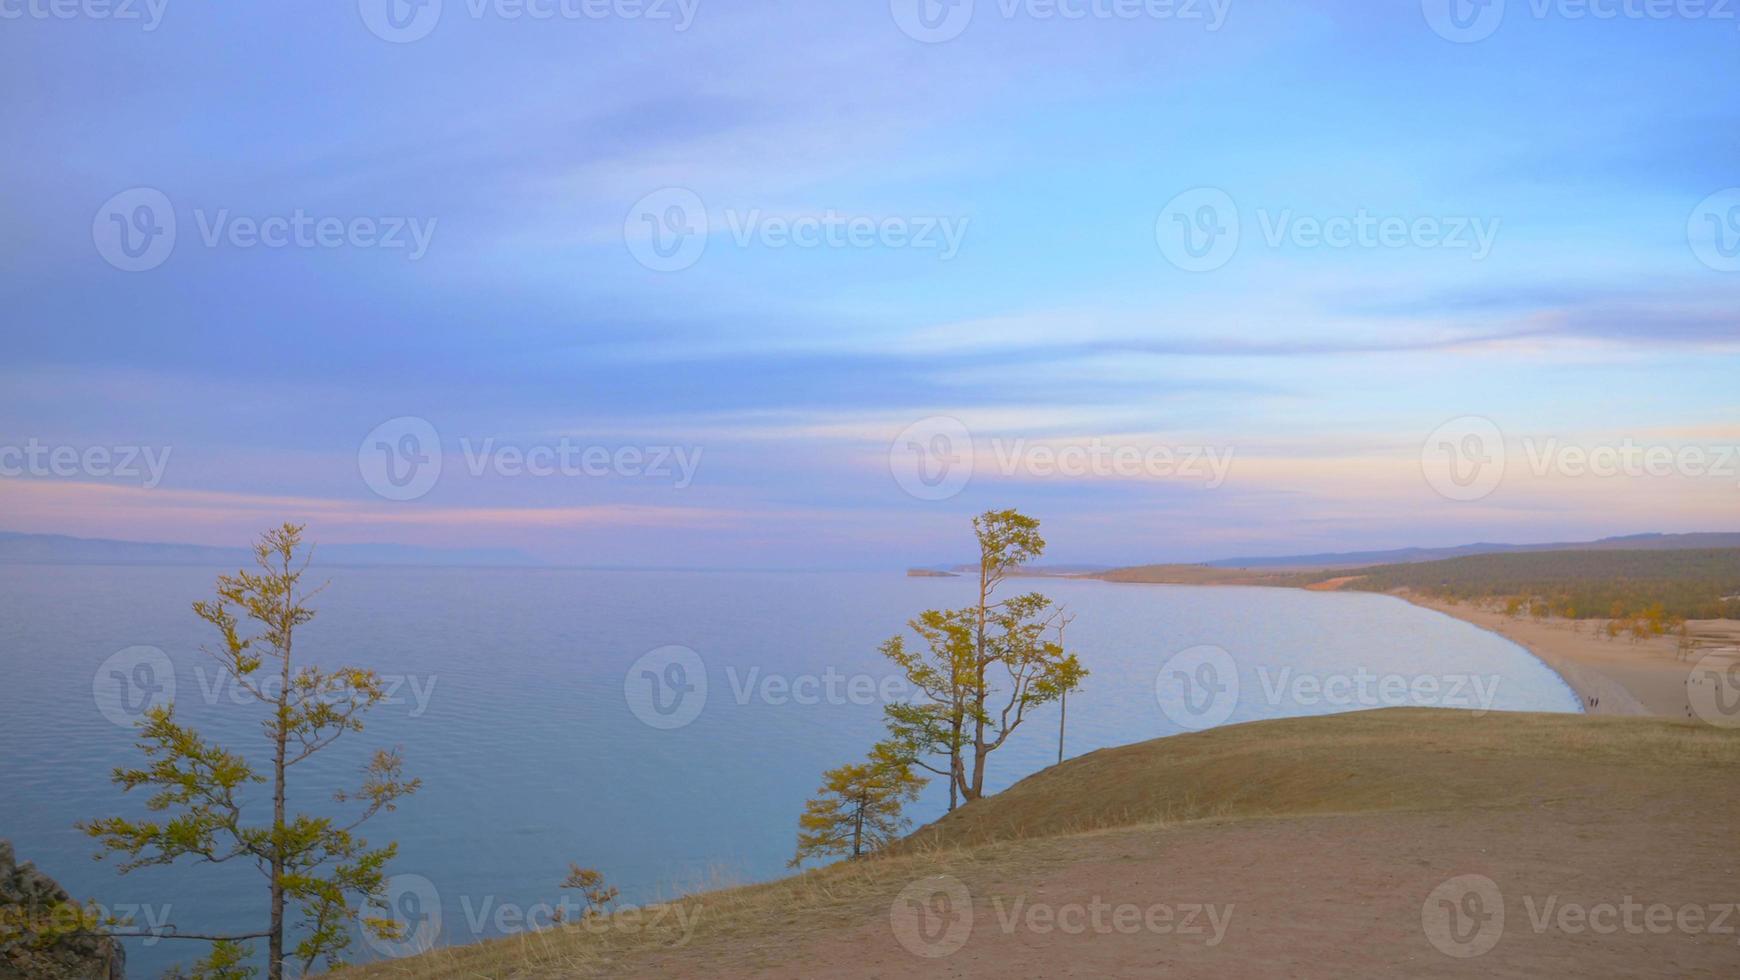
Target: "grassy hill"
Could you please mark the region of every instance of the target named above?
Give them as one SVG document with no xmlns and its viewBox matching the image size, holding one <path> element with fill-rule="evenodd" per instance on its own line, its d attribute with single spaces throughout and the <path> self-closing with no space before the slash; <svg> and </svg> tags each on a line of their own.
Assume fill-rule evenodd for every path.
<svg viewBox="0 0 1740 980">
<path fill-rule="evenodd" d="M 1147 565 L 1116 569 L 1094 576 L 1107 581 L 1158 584 L 1304 587 L 1324 586 L 1386 592 L 1404 589 L 1436 597 L 1461 601 L 1519 596 L 1547 598 L 1553 614 L 1570 618 L 1621 618 L 1640 615 L 1657 604 L 1669 619 L 1740 619 L 1740 575 L 1740 548 L 1606 549 L 1579 548 L 1565 551 L 1518 551 L 1348 568 L 1327 568 L 1308 571 L 1276 569 L 1237 569 L 1195 565 Z"/>
<path fill-rule="evenodd" d="M 1214 953 L 1218 970 L 1269 969 L 1304 937 L 1348 943 L 1370 935 L 1376 911 L 1358 903 L 1372 900 L 1346 857 L 1310 864 L 1310 881 L 1297 885 L 1276 877 L 1287 861 L 1313 860 L 1310 847 L 1365 847 L 1352 857 L 1427 882 L 1470 857 L 1432 861 L 1433 849 L 1460 847 L 1470 854 L 1516 853 L 1562 865 L 1588 847 L 1630 888 L 1642 869 L 1658 869 L 1689 889 L 1698 868 L 1725 867 L 1730 816 L 1740 809 L 1740 733 L 1656 719 L 1394 709 L 1332 716 L 1259 722 L 1099 751 L 1043 771 L 918 831 L 887 854 L 823 868 L 775 882 L 700 894 L 678 902 L 685 915 L 633 931 L 554 929 L 344 971 L 345 979 L 669 975 L 894 976 L 926 966 L 888 941 L 890 907 L 904 886 L 930 876 L 953 875 L 976 896 L 1055 894 L 1073 876 L 1100 890 L 1111 869 L 1129 868 L 1131 891 L 1189 879 L 1243 898 L 1258 926 L 1242 944 Z M 1118 971 L 1153 962 L 1153 945 L 1124 948 L 1113 941 L 1079 951 L 1035 950 L 986 930 L 954 976 L 996 972 L 998 956 L 1013 956 L 1017 976 L 1070 967 Z M 1667 824 L 1699 841 L 1714 835 L 1710 854 L 1677 839 L 1659 841 L 1666 858 L 1635 842 L 1604 842 L 1601 834 L 1646 833 L 1661 819 L 1651 806 L 1682 815 Z M 1435 956 L 1418 936 L 1419 898 L 1407 892 L 1400 906 L 1397 942 Z M 1313 907 L 1351 908 L 1348 937 L 1320 913 L 1297 917 L 1285 902 L 1309 900 Z M 1027 957 L 1056 954 L 1068 958 L 1053 966 Z M 1566 835 L 1558 824 L 1568 819 L 1581 829 Z M 1430 976 L 1435 960 L 1413 966 Z M 1379 959 L 1376 976 L 1395 963 Z M 1570 847 L 1570 859 L 1547 852 Z"/>
<path fill-rule="evenodd" d="M 1354 578 L 1347 588 L 1378 591 L 1409 589 L 1431 595 L 1462 600 L 1515 596 L 1548 598 L 1555 614 L 1580 618 L 1637 616 L 1658 603 L 1668 616 L 1683 619 L 1740 618 L 1740 601 L 1723 601 L 1740 593 L 1740 548 L 1711 549 L 1535 552 L 1470 556 L 1431 562 L 1377 566 L 1344 572 Z"/>
</svg>

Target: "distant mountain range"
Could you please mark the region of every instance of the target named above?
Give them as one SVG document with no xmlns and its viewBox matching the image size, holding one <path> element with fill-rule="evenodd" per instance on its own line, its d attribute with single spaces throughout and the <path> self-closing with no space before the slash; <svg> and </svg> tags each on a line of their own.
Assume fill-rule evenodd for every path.
<svg viewBox="0 0 1740 980">
<path fill-rule="evenodd" d="M 0 531 L 0 563 L 73 564 L 185 565 L 236 567 L 251 563 L 253 557 L 248 549 L 197 545 L 82 538 L 50 534 L 32 534 Z M 343 565 L 443 566 L 531 566 L 544 564 L 514 549 L 447 549 L 395 544 L 317 544 L 314 552 L 320 564 Z"/>
<path fill-rule="evenodd" d="M 1649 533 L 1605 538 L 1593 541 L 1526 544 L 1481 543 L 1441 548 L 1409 548 L 1381 551 L 1326 553 L 1290 556 L 1233 558 L 1199 563 L 1213 568 L 1282 568 L 1313 569 L 1413 563 L 1484 554 L 1524 552 L 1740 548 L 1740 532 L 1697 532 L 1678 534 Z"/>
<path fill-rule="evenodd" d="M 1172 569 L 1289 570 L 1300 571 L 1415 563 L 1486 554 L 1525 552 L 1740 548 L 1740 532 L 1700 532 L 1676 534 L 1649 533 L 1605 538 L 1593 541 L 1528 544 L 1483 543 L 1437 548 L 1416 547 L 1374 551 L 1324 553 L 1283 556 L 1240 557 L 1200 562 L 1146 566 Z M 1123 570 L 1119 566 L 1090 564 L 1040 565 L 1024 566 L 1018 574 L 1033 576 L 1092 577 Z M 923 565 L 909 570 L 912 575 L 949 575 L 978 570 L 976 563 Z"/>
</svg>

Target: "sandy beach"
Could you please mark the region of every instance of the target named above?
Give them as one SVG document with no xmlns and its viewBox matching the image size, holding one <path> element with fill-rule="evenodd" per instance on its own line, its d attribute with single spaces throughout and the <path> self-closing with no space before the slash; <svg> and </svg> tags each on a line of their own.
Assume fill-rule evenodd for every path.
<svg viewBox="0 0 1740 980">
<path fill-rule="evenodd" d="M 1562 676 L 1577 694 L 1588 713 L 1686 718 L 1693 716 L 1686 686 L 1693 667 L 1708 656 L 1722 666 L 1740 661 L 1740 620 L 1696 620 L 1687 625 L 1699 647 L 1688 656 L 1678 652 L 1676 636 L 1668 635 L 1633 641 L 1628 635 L 1609 640 L 1603 631 L 1606 620 L 1534 619 L 1506 616 L 1502 610 L 1483 608 L 1467 603 L 1451 604 L 1417 595 L 1398 593 L 1404 599 L 1495 632 L 1526 648 Z"/>
</svg>

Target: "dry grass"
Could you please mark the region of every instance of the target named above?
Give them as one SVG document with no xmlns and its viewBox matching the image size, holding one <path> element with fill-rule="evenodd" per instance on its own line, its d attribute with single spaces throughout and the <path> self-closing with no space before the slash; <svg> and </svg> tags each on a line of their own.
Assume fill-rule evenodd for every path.
<svg viewBox="0 0 1740 980">
<path fill-rule="evenodd" d="M 612 974 L 629 964 L 643 970 L 677 948 L 690 958 L 710 949 L 741 963 L 745 957 L 786 955 L 809 939 L 886 915 L 891 899 L 903 886 L 924 875 L 951 874 L 974 886 L 1070 860 L 1069 836 L 1122 827 L 1318 814 L 1527 806 L 1544 801 L 1651 790 L 1691 778 L 1733 780 L 1740 776 L 1740 733 L 1658 719 L 1397 709 L 1314 718 L 1267 721 L 1103 750 L 1046 770 L 923 829 L 888 854 L 869 860 L 842 863 L 770 883 L 707 892 L 679 900 L 660 924 L 608 929 L 559 928 L 343 971 L 346 980 L 390 978 L 553 978 Z"/>
</svg>

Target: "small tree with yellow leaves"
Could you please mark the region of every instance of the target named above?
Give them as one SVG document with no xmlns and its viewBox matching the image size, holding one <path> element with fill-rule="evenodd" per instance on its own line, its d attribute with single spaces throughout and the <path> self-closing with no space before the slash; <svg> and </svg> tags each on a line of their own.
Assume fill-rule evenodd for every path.
<svg viewBox="0 0 1740 980">
<path fill-rule="evenodd" d="M 294 632 L 315 616 L 300 583 L 308 562 L 299 552 L 303 527 L 286 524 L 265 533 L 253 549 L 256 568 L 218 577 L 215 599 L 193 603 L 194 613 L 220 631 L 222 644 L 206 651 L 234 683 L 264 709 L 262 725 L 272 752 L 271 767 L 261 773 L 240 754 L 210 742 L 176 718 L 173 704 L 150 709 L 137 734 L 148 764 L 142 769 L 116 768 L 112 779 L 125 790 L 148 789 L 148 810 L 168 818 L 135 821 L 115 816 L 80 825 L 108 853 L 123 855 L 120 873 L 188 858 L 204 863 L 250 862 L 267 878 L 269 922 L 261 929 L 228 933 L 189 932 L 173 926 L 157 937 L 211 942 L 211 953 L 195 967 L 193 976 L 223 980 L 255 976 L 247 961 L 249 939 L 268 941 L 267 977 L 281 980 L 290 961 L 305 975 L 317 962 L 336 967 L 351 941 L 350 924 L 361 917 L 364 928 L 384 938 L 396 938 L 398 927 L 384 915 L 361 915 L 349 899 L 359 895 L 372 910 L 385 911 L 384 864 L 396 854 L 396 843 L 373 848 L 353 830 L 419 787 L 420 780 L 405 780 L 397 751 L 376 750 L 355 789 L 335 794 L 336 802 L 358 807 L 344 819 L 289 812 L 288 785 L 292 769 L 346 734 L 363 730 L 361 715 L 385 699 L 387 686 L 375 672 L 357 668 L 323 669 L 292 664 Z M 260 825 L 244 825 L 243 808 L 250 790 L 269 783 L 272 819 Z M 300 914 L 297 942 L 291 946 L 286 910 L 293 903 Z"/>
<path fill-rule="evenodd" d="M 794 868 L 807 859 L 843 854 L 855 859 L 893 842 L 910 822 L 902 816 L 903 805 L 916 799 L 927 780 L 918 776 L 885 745 L 878 745 L 865 762 L 844 765 L 824 773 L 824 781 L 817 796 L 808 801 L 800 817 L 796 853 L 787 865 Z"/>
</svg>

